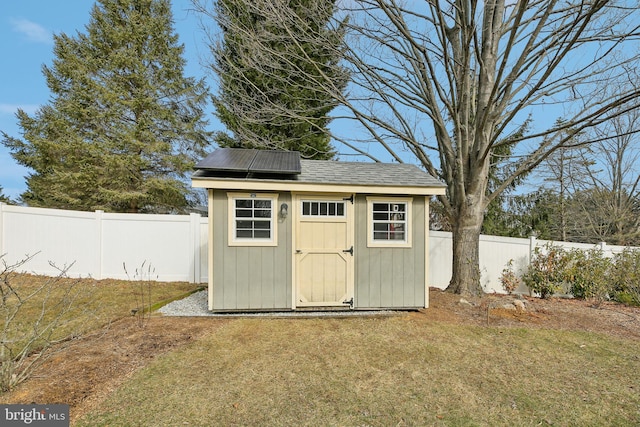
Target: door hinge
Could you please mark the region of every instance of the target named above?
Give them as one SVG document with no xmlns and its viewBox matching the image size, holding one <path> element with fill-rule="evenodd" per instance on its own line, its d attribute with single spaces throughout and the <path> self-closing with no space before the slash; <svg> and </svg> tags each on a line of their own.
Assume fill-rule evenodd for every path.
<svg viewBox="0 0 640 427">
<path fill-rule="evenodd" d="M 342 251 L 344 253 L 349 253 L 352 257 L 354 254 L 354 249 L 352 245 L 350 248 Z"/>
<path fill-rule="evenodd" d="M 346 305 L 348 304 L 352 309 L 353 307 L 354 299 L 352 296 L 350 300 L 343 301 L 342 303 Z"/>
<path fill-rule="evenodd" d="M 355 195 L 351 194 L 350 197 L 343 198 L 343 201 L 350 201 L 352 205 L 354 202 L 354 196 Z"/>
</svg>

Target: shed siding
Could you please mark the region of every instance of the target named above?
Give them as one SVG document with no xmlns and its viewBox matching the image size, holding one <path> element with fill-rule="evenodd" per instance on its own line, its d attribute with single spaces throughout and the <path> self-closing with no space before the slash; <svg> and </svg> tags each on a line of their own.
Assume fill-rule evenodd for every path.
<svg viewBox="0 0 640 427">
<path fill-rule="evenodd" d="M 355 308 L 361 309 L 370 308 L 413 308 L 424 307 L 425 303 L 425 197 L 414 197 L 412 204 L 412 216 L 409 230 L 412 234 L 412 248 L 379 247 L 371 248 L 367 247 L 367 204 L 365 195 L 358 195 L 356 199 L 355 234 Z"/>
<path fill-rule="evenodd" d="M 212 243 L 213 251 L 213 311 L 237 310 L 291 309 L 291 278 L 291 215 L 284 219 L 278 219 L 277 230 L 278 246 L 261 247 L 257 246 L 228 246 L 228 205 L 227 191 L 215 190 L 213 198 L 214 207 L 213 212 L 214 239 Z M 278 205 L 285 203 L 291 205 L 291 197 L 289 193 L 278 194 Z"/>
</svg>

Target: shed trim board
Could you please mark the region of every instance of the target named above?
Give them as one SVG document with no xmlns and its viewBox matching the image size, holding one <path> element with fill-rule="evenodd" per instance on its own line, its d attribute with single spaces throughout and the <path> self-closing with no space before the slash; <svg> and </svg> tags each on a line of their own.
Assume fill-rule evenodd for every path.
<svg viewBox="0 0 640 427">
<path fill-rule="evenodd" d="M 428 281 L 430 264 L 429 261 L 429 252 L 428 248 L 430 247 L 429 238 L 430 235 L 429 230 L 430 208 L 430 201 L 428 195 L 424 201 L 425 208 L 424 222 L 425 220 L 424 226 L 426 231 L 424 234 L 425 253 L 424 260 L 424 277 L 427 279 L 424 281 L 425 289 L 424 293 L 425 299 L 424 308 L 428 308 L 430 303 L 429 298 L 429 283 Z"/>
<path fill-rule="evenodd" d="M 278 192 L 287 191 L 293 191 L 315 193 L 345 193 L 368 194 L 381 194 L 386 195 L 391 194 L 420 196 L 424 196 L 425 192 L 424 188 L 417 188 L 402 186 L 358 185 L 304 183 L 300 183 L 293 181 L 270 181 L 266 180 L 256 181 L 228 179 L 212 179 L 204 177 L 193 177 L 192 186 L 195 188 L 217 188 L 231 190 L 262 191 Z M 442 195 L 446 194 L 446 189 L 442 187 L 431 188 L 428 195 Z"/>
<path fill-rule="evenodd" d="M 253 175 L 250 170 L 243 178 L 235 172 L 208 169 L 204 160 L 192 178 L 193 187 L 207 189 L 209 222 L 208 295 L 209 310 L 217 312 L 252 311 L 409 309 L 429 307 L 428 260 L 429 198 L 446 192 L 444 185 L 417 167 L 404 164 L 373 164 L 301 160 L 300 174 L 285 172 L 279 176 L 275 173 Z M 258 235 L 264 236 L 265 218 L 270 215 L 272 242 L 259 241 Z M 243 240 L 249 229 L 254 230 L 256 241 Z M 257 203 L 268 198 L 276 201 L 270 204 Z"/>
</svg>

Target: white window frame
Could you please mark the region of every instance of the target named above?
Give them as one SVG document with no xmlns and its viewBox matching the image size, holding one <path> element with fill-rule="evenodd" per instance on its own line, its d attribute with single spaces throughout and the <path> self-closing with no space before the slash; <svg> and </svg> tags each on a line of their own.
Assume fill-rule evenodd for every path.
<svg viewBox="0 0 640 427">
<path fill-rule="evenodd" d="M 228 246 L 277 246 L 277 229 L 278 195 L 270 193 L 227 193 L 228 205 Z M 270 238 L 241 237 L 237 237 L 237 221 L 248 218 L 236 217 L 236 200 L 269 200 L 271 203 L 271 209 L 269 221 Z M 255 219 L 254 216 L 249 219 Z"/>
<path fill-rule="evenodd" d="M 345 218 L 347 209 L 346 203 L 344 200 L 332 199 L 302 199 L 300 202 L 300 213 L 301 217 L 306 218 L 323 218 L 327 220 L 334 219 L 339 219 L 341 220 Z M 314 214 L 313 212 L 305 215 L 304 208 L 305 203 L 309 203 L 311 204 L 318 203 L 318 212 Z M 337 209 L 339 203 L 343 206 L 343 211 L 341 215 L 337 213 Z M 330 209 L 329 204 L 335 204 L 336 212 L 332 214 Z M 326 204 L 327 210 L 324 214 L 322 211 L 322 204 Z M 311 210 L 314 205 L 310 205 Z"/>
<path fill-rule="evenodd" d="M 412 198 L 382 197 L 367 197 L 367 247 L 395 247 L 412 248 L 412 241 L 411 237 L 412 233 Z M 393 221 L 392 219 L 381 221 L 374 220 L 373 209 L 375 203 L 396 204 L 405 204 L 405 217 L 404 221 Z M 404 235 L 404 239 L 400 240 L 375 239 L 374 226 L 376 222 L 387 223 L 401 222 L 405 225 Z"/>
</svg>

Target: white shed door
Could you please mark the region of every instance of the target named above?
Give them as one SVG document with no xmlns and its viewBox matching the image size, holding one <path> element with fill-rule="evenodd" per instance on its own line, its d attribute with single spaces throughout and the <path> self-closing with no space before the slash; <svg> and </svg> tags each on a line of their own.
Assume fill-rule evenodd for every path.
<svg viewBox="0 0 640 427">
<path fill-rule="evenodd" d="M 296 306 L 302 307 L 327 306 L 344 306 L 348 307 L 353 297 L 353 208 L 351 200 L 346 200 L 350 195 L 336 197 L 298 197 L 296 205 L 297 213 L 297 220 L 295 249 L 296 277 Z"/>
</svg>

